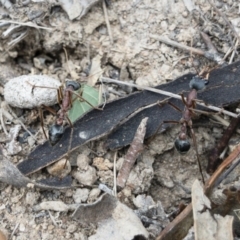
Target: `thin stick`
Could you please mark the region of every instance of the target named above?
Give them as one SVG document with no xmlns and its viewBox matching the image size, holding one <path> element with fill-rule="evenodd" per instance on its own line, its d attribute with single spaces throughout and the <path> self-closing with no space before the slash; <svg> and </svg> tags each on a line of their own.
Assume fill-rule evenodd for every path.
<svg viewBox="0 0 240 240">
<path fill-rule="evenodd" d="M 209 50 L 208 52 L 212 54 L 213 58 L 213 60 L 219 64 L 220 65 L 224 63 L 224 60 L 223 59 L 219 54 L 217 50 L 213 44 L 211 40 L 208 35 L 203 32 L 200 32 L 202 38 L 207 46 L 208 50 Z"/>
<path fill-rule="evenodd" d="M 31 22 L 24 22 L 26 23 L 20 22 L 9 20 L 0 20 L 0 23 L 7 23 L 18 24 L 18 25 L 31 27 L 39 29 L 50 30 L 54 30 L 54 28 L 45 27 L 39 26 Z"/>
<path fill-rule="evenodd" d="M 124 188 L 129 176 L 129 175 L 136 160 L 139 155 L 143 150 L 144 149 L 143 144 L 146 131 L 146 126 L 148 118 L 147 116 L 146 118 L 142 119 L 142 120 L 137 129 L 133 140 L 129 148 L 125 157 L 125 159 L 119 172 L 117 178 L 117 186 L 121 188 Z"/>
<path fill-rule="evenodd" d="M 157 93 L 170 97 L 182 100 L 182 98 L 180 95 L 172 93 L 162 90 L 154 88 L 142 86 L 137 85 L 132 83 L 128 83 L 110 78 L 103 77 L 101 78 L 103 82 L 120 84 L 125 85 L 132 87 L 139 88 L 137 89 L 145 90 Z M 207 105 L 204 103 L 197 101 L 196 100 L 196 104 L 207 108 L 213 110 L 217 112 L 221 112 L 225 114 L 226 115 L 236 118 L 238 118 L 239 115 L 223 109 L 211 105 Z M 185 98 L 184 98 L 185 100 L 187 99 Z"/>
<path fill-rule="evenodd" d="M 233 48 L 233 49 L 229 62 L 229 64 L 231 64 L 236 53 L 236 49 L 238 45 L 239 41 L 238 39 L 237 39 L 235 44 Z"/>
<path fill-rule="evenodd" d="M 114 153 L 114 164 L 113 168 L 114 180 L 113 195 L 116 197 L 117 197 L 117 184 L 116 169 L 116 165 L 117 151 Z"/>
<path fill-rule="evenodd" d="M 111 28 L 108 16 L 108 14 L 105 1 L 103 0 L 102 2 L 103 8 L 105 19 L 105 20 L 107 27 L 110 40 L 111 44 L 113 44 L 113 40 Z"/>
<path fill-rule="evenodd" d="M 210 173 L 214 172 L 216 168 L 221 162 L 221 160 L 219 160 L 219 156 L 227 145 L 229 141 L 239 124 L 240 120 L 240 118 L 235 118 L 231 120 L 231 122 L 227 128 L 224 132 L 221 138 L 216 145 L 211 151 L 209 155 L 208 161 L 207 172 Z"/>
<path fill-rule="evenodd" d="M 0 109 L 0 121 L 3 129 L 6 136 L 8 136 L 8 132 L 5 125 L 3 118 L 3 111 L 4 110 Z"/>
<path fill-rule="evenodd" d="M 162 36 L 151 34 L 150 33 L 149 37 L 159 41 L 168 45 L 172 45 L 171 46 L 179 48 L 184 50 L 190 52 L 203 56 L 205 56 L 205 52 L 203 50 L 191 47 L 189 47 L 185 45 L 179 43 L 170 39 L 166 36 Z"/>
<path fill-rule="evenodd" d="M 200 49 L 195 48 L 184 45 L 172 40 L 165 36 L 161 36 L 150 34 L 149 36 L 154 39 L 171 46 L 179 48 L 185 51 L 191 52 L 195 54 L 197 54 L 205 57 L 210 60 L 212 60 L 218 63 L 222 63 L 222 58 L 217 55 L 210 50 L 211 51 L 204 51 Z"/>
</svg>

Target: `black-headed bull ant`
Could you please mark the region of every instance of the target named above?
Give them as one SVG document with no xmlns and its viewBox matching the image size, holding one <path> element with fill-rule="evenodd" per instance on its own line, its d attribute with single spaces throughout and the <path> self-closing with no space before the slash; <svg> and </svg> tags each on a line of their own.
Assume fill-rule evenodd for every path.
<svg viewBox="0 0 240 240">
<path fill-rule="evenodd" d="M 48 131 L 49 139 L 49 141 L 53 147 L 61 138 L 64 132 L 64 121 L 66 118 L 68 123 L 72 128 L 73 126 L 71 120 L 68 118 L 67 113 L 72 104 L 72 96 L 73 92 L 78 90 L 81 86 L 78 82 L 72 81 L 68 81 L 67 80 L 65 89 L 62 92 L 61 86 L 58 90 L 58 101 L 60 108 L 58 112 L 57 111 L 57 116 L 55 122 L 55 124 L 50 127 Z"/>
<path fill-rule="evenodd" d="M 186 100 L 183 94 L 181 94 L 181 99 L 185 106 L 183 111 L 180 109 L 175 105 L 170 102 L 168 102 L 168 104 L 178 111 L 183 113 L 182 114 L 182 118 L 178 121 L 163 121 L 159 128 L 160 129 L 162 125 L 162 124 L 166 123 L 177 124 L 181 124 L 181 127 L 180 132 L 174 143 L 175 147 L 179 153 L 183 154 L 188 152 L 190 150 L 191 146 L 190 141 L 189 142 L 187 131 L 189 127 L 190 131 L 191 137 L 193 140 L 193 144 L 196 152 L 198 165 L 201 176 L 203 183 L 205 183 L 200 162 L 195 134 L 192 125 L 192 119 L 195 114 L 194 112 L 196 107 L 197 93 L 198 91 L 203 90 L 208 83 L 209 82 L 207 79 L 203 78 L 199 75 L 195 75 L 192 79 L 189 84 L 189 86 L 191 90 L 188 94 L 186 98 Z"/>
<path fill-rule="evenodd" d="M 98 110 L 102 110 L 102 108 L 95 107 L 99 104 L 92 103 L 83 97 L 83 91 L 81 88 L 85 87 L 80 85 L 82 84 L 75 81 L 66 81 L 66 87 L 60 86 L 57 90 L 58 103 L 60 107 L 60 108 L 57 113 L 51 108 L 46 106 L 42 106 L 46 109 L 55 115 L 56 115 L 55 123 L 51 126 L 50 127 L 48 131 L 49 141 L 52 146 L 54 146 L 61 138 L 64 132 L 64 120 L 66 119 L 71 128 L 73 127 L 73 123 L 72 122 L 68 116 L 67 112 L 72 108 L 73 101 L 74 101 L 79 98 L 79 101 L 84 102 L 91 108 L 97 109 Z M 41 109 L 40 110 L 41 126 L 43 130 L 43 132 L 47 140 L 47 136 L 43 125 L 43 113 Z M 32 85 L 33 89 L 37 87 L 42 88 L 49 88 L 49 87 L 33 85 L 30 83 L 28 84 Z M 77 99 L 73 99 L 73 95 L 75 95 Z"/>
</svg>

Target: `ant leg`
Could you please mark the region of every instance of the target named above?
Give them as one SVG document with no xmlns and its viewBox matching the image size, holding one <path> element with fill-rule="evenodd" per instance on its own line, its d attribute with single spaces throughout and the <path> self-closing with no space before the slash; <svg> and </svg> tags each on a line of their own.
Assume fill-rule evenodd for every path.
<svg viewBox="0 0 240 240">
<path fill-rule="evenodd" d="M 203 183 L 204 185 L 205 183 L 205 182 L 203 174 L 201 165 L 200 160 L 199 154 L 198 151 L 196 138 L 195 133 L 191 125 L 192 124 L 189 124 L 191 135 L 191 136 L 193 140 L 193 144 L 196 152 L 198 165 L 201 176 Z"/>
<path fill-rule="evenodd" d="M 72 130 L 73 126 L 73 125 L 71 121 L 67 115 L 65 116 L 66 118 L 68 123 Z"/>
<path fill-rule="evenodd" d="M 180 112 L 182 112 L 182 110 L 172 103 L 171 102 L 167 102 L 168 104 L 176 110 Z"/>
<path fill-rule="evenodd" d="M 154 134 L 148 139 L 147 138 L 147 143 L 145 144 L 149 145 L 150 143 L 150 142 L 154 140 L 157 134 L 161 128 L 163 124 L 169 123 L 174 124 L 179 124 L 179 121 L 163 121 L 159 126 Z"/>
<path fill-rule="evenodd" d="M 48 138 L 45 131 L 44 127 L 43 118 L 43 112 L 41 106 L 39 109 L 38 107 L 39 114 L 41 125 L 41 127 L 43 131 L 45 138 L 48 139 Z"/>
<path fill-rule="evenodd" d="M 58 90 L 57 88 L 57 97 L 59 106 L 61 106 L 61 102 L 63 98 L 63 88 L 61 85 Z"/>
<path fill-rule="evenodd" d="M 93 106 L 90 102 L 85 99 L 80 95 L 73 91 L 69 90 L 67 91 L 69 91 L 78 97 L 80 100 L 85 102 L 93 108 L 97 110 L 102 110 L 104 109 L 100 108 Z"/>
<path fill-rule="evenodd" d="M 55 115 L 57 114 L 55 110 L 52 109 L 52 108 L 45 105 L 42 105 L 42 106 L 38 108 L 40 121 L 41 123 L 41 127 L 43 131 L 45 138 L 48 139 L 46 132 L 45 132 L 43 120 L 44 119 L 43 114 L 43 108 L 45 109 L 54 115 Z"/>
<path fill-rule="evenodd" d="M 181 94 L 182 102 L 183 102 L 186 107 L 187 105 L 187 103 L 185 99 L 183 94 Z"/>
</svg>

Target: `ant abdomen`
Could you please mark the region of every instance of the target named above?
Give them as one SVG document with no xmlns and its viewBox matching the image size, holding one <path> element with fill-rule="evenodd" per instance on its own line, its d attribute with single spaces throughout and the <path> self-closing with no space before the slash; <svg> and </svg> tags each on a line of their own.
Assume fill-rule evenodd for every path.
<svg viewBox="0 0 240 240">
<path fill-rule="evenodd" d="M 64 127 L 61 125 L 54 124 L 56 125 L 52 125 L 49 129 L 48 134 L 49 132 L 49 140 L 52 146 L 54 146 L 61 138 L 64 132 Z"/>
<path fill-rule="evenodd" d="M 184 140 L 178 138 L 174 141 L 176 142 L 174 143 L 176 148 L 178 152 L 183 154 L 188 152 L 191 146 L 191 145 L 188 139 L 184 139 Z"/>
<path fill-rule="evenodd" d="M 66 81 L 66 87 L 72 86 L 75 92 L 76 91 L 79 89 L 80 89 L 81 85 L 81 84 L 75 81 Z"/>
<path fill-rule="evenodd" d="M 191 81 L 190 80 L 189 86 L 191 89 L 195 89 L 196 91 L 203 90 L 209 82 L 209 81 L 198 76 L 194 76 Z"/>
</svg>

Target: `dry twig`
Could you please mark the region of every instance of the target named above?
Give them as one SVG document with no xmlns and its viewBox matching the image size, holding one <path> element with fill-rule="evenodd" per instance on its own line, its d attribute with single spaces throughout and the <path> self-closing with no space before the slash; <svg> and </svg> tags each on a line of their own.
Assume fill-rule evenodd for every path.
<svg viewBox="0 0 240 240">
<path fill-rule="evenodd" d="M 111 28 L 108 16 L 108 14 L 105 1 L 102 1 L 103 8 L 105 19 L 105 20 L 107 27 L 109 36 L 111 44 L 113 44 L 113 40 Z"/>
<path fill-rule="evenodd" d="M 146 126 L 148 118 L 143 118 L 137 130 L 136 131 L 134 138 L 129 148 L 122 166 L 118 174 L 117 179 L 117 186 L 121 187 L 119 188 L 124 188 L 132 168 L 137 158 L 144 148 L 143 145 L 145 135 L 146 131 Z"/>
<path fill-rule="evenodd" d="M 154 39 L 171 46 L 179 48 L 185 51 L 186 51 L 203 56 L 210 60 L 216 61 L 218 65 L 219 64 L 222 62 L 222 58 L 217 54 L 212 52 L 212 49 L 211 49 L 208 51 L 204 51 L 200 49 L 195 48 L 184 45 L 170 39 L 166 36 L 162 36 L 150 34 L 149 36 Z M 210 45 L 210 40 L 208 37 L 207 42 L 207 46 L 213 46 L 212 43 Z M 203 39 L 206 40 L 206 39 L 207 38 Z"/>
</svg>

